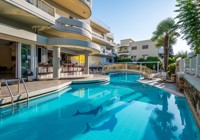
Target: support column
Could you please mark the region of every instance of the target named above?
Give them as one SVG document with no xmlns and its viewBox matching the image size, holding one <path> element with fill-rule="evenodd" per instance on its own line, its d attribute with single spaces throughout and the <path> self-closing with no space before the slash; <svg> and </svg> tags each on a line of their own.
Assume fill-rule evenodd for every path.
<svg viewBox="0 0 200 140">
<path fill-rule="evenodd" d="M 60 52 L 60 47 L 54 46 L 53 49 L 53 79 L 60 79 L 60 70 L 61 72 L 60 65 L 60 59 L 61 61 Z"/>
<path fill-rule="evenodd" d="M 20 41 L 17 45 L 17 78 L 22 78 L 21 71 L 21 45 Z"/>
<path fill-rule="evenodd" d="M 36 79 L 36 45 L 31 45 L 31 70 L 33 73 L 33 77 L 31 78 Z"/>
<path fill-rule="evenodd" d="M 85 74 L 89 74 L 89 53 L 85 53 Z"/>
<path fill-rule="evenodd" d="M 184 58 L 182 61 L 183 65 L 182 63 L 183 67 L 183 70 L 182 68 L 183 71 L 181 71 L 185 73 L 186 71 L 186 60 Z"/>
<path fill-rule="evenodd" d="M 114 63 L 114 57 L 112 57 L 112 63 Z"/>
</svg>

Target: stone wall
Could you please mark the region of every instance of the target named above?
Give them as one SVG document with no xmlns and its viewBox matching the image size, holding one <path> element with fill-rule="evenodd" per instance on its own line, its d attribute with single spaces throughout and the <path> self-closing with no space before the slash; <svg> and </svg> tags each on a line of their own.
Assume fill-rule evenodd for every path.
<svg viewBox="0 0 200 140">
<path fill-rule="evenodd" d="M 188 82 L 188 81 L 184 79 L 183 78 L 184 86 L 183 90 L 186 98 L 188 102 L 194 116 L 198 126 L 200 129 L 200 91 L 199 91 Z"/>
<path fill-rule="evenodd" d="M 184 87 L 184 75 L 181 73 L 177 73 L 176 76 L 176 84 L 180 91 L 183 91 Z"/>
</svg>

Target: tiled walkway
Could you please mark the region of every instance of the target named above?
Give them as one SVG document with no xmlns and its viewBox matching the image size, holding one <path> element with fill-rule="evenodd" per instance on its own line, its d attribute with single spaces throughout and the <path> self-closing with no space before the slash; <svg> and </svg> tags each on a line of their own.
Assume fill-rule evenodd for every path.
<svg viewBox="0 0 200 140">
<path fill-rule="evenodd" d="M 32 92 L 40 90 L 51 87 L 63 85 L 61 84 L 70 83 L 68 84 L 72 83 L 68 80 L 49 80 L 47 81 L 40 81 L 26 82 L 27 88 L 29 92 Z M 21 82 L 20 87 L 20 93 L 18 93 L 18 84 L 11 85 L 9 86 L 13 94 L 16 95 L 23 93 L 25 93 L 25 90 L 23 85 Z M 9 95 L 9 93 L 6 86 L 2 86 L 1 93 L 0 99 L 1 98 L 8 97 Z"/>
<path fill-rule="evenodd" d="M 102 75 L 94 75 L 94 76 L 86 78 L 77 79 L 77 77 L 73 79 L 71 77 L 70 79 L 52 80 L 40 81 L 26 82 L 27 88 L 29 93 L 29 97 L 32 97 L 50 92 L 52 92 L 63 88 L 70 85 L 71 83 L 75 84 L 76 83 L 92 83 L 109 81 L 110 79 L 110 77 Z M 14 83 L 17 83 L 9 86 L 14 96 L 14 101 L 23 99 L 27 99 L 27 95 L 25 91 L 25 89 L 22 83 L 20 85 L 20 91 L 18 94 L 18 86 L 17 82 Z M 1 87 L 0 100 L 0 105 L 8 103 L 10 103 L 12 98 L 11 98 L 8 90 L 6 86 L 5 85 Z"/>
<path fill-rule="evenodd" d="M 173 83 L 159 82 L 162 80 L 159 78 L 155 78 L 151 80 L 146 80 L 142 79 L 138 80 L 139 82 L 151 85 L 164 90 L 170 93 L 180 97 L 184 97 L 184 94 L 183 93 L 179 91 L 178 87 Z"/>
</svg>

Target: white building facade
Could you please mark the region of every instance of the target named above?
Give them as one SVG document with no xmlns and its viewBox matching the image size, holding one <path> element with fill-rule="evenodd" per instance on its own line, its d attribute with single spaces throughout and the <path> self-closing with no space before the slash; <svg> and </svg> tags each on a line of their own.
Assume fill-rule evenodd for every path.
<svg viewBox="0 0 200 140">
<path fill-rule="evenodd" d="M 91 22 L 90 17 L 92 13 L 92 0 L 49 0 L 0 0 L 0 7 L 1 8 L 0 17 L 0 79 L 23 78 L 27 77 L 28 74 L 32 73 L 34 79 L 41 78 L 51 78 L 58 79 L 63 77 L 63 75 L 67 76 L 76 73 L 89 74 L 90 56 L 101 54 L 102 47 L 104 44 L 99 43 L 95 40 L 94 33 L 94 27 L 97 30 L 101 30 L 106 35 L 106 40 L 113 39 L 112 37 L 109 38 L 110 29 L 105 31 L 104 27 L 100 26 L 95 21 Z M 113 46 L 113 41 L 108 41 L 106 46 Z M 80 58 L 84 58 L 81 63 Z M 106 52 L 104 56 L 107 56 Z"/>
<path fill-rule="evenodd" d="M 131 61 L 136 61 L 141 58 L 145 59 L 150 56 L 157 57 L 159 56 L 164 52 L 160 50 L 162 49 L 156 48 L 155 43 L 150 40 L 136 41 L 131 40 L 133 39 L 124 39 L 126 40 L 121 40 L 120 45 L 118 45 L 118 56 L 120 59 L 124 59 L 129 58 L 133 60 Z"/>
</svg>

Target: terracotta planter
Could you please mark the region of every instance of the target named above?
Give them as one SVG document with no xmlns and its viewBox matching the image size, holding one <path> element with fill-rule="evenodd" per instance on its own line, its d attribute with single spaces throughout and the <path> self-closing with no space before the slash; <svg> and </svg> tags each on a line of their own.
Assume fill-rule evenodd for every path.
<svg viewBox="0 0 200 140">
<path fill-rule="evenodd" d="M 174 82 L 175 82 L 176 78 L 176 76 L 177 75 L 173 74 L 171 76 L 171 81 Z"/>
</svg>

